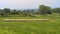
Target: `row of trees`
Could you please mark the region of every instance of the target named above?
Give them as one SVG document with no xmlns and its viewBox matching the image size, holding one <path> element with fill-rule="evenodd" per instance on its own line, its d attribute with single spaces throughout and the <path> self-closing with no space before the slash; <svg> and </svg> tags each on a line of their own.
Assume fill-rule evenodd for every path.
<svg viewBox="0 0 60 34">
<path fill-rule="evenodd" d="M 0 16 L 7 16 L 12 15 L 16 15 L 23 16 L 21 15 L 25 16 L 29 16 L 34 17 L 34 14 L 38 14 L 43 15 L 50 14 L 51 15 L 53 13 L 60 13 L 60 8 L 54 8 L 52 9 L 51 7 L 43 5 L 42 6 L 41 4 L 37 10 L 33 9 L 22 10 L 18 10 L 14 9 L 12 10 L 8 8 L 0 9 Z"/>
<path fill-rule="evenodd" d="M 30 9 L 24 10 L 18 10 L 14 9 L 12 10 L 8 8 L 3 8 L 5 9 L 0 9 L 0 16 L 8 16 L 13 15 L 17 16 L 15 15 L 24 16 L 32 16 L 32 15 L 34 11 L 33 9 L 28 10 Z"/>
</svg>

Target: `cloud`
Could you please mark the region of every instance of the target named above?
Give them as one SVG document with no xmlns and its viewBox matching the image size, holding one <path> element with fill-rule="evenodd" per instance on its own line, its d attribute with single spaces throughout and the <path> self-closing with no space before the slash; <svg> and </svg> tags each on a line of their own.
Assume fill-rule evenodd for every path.
<svg viewBox="0 0 60 34">
<path fill-rule="evenodd" d="M 57 7 L 59 5 L 60 1 L 60 0 L 0 0 L 0 8 L 6 8 L 4 7 L 13 8 L 38 8 L 38 6 L 43 4 L 49 6 L 53 7 Z"/>
</svg>

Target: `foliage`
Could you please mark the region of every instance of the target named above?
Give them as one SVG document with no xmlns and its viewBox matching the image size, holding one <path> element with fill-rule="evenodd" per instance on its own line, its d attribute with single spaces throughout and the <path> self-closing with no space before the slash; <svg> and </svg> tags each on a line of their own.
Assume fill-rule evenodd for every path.
<svg viewBox="0 0 60 34">
<path fill-rule="evenodd" d="M 43 15 L 48 14 L 52 14 L 51 9 L 50 7 L 42 5 L 40 5 L 39 8 L 39 13 Z"/>
<path fill-rule="evenodd" d="M 3 13 L 7 14 L 5 13 L 10 13 L 10 9 L 9 8 L 5 8 L 1 11 L 3 11 Z"/>
<path fill-rule="evenodd" d="M 52 11 L 54 13 L 60 13 L 60 8 L 53 8 Z"/>
</svg>

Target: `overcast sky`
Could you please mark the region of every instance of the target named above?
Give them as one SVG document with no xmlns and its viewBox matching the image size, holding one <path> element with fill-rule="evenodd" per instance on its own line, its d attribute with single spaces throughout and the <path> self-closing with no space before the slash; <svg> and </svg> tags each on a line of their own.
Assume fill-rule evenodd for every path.
<svg viewBox="0 0 60 34">
<path fill-rule="evenodd" d="M 49 6 L 53 8 L 58 7 L 60 7 L 60 0 L 0 0 L 0 6 L 1 10 L 3 8 L 8 8 L 15 9 L 13 8 L 18 9 L 29 9 L 38 8 L 38 6 L 43 4 Z"/>
</svg>

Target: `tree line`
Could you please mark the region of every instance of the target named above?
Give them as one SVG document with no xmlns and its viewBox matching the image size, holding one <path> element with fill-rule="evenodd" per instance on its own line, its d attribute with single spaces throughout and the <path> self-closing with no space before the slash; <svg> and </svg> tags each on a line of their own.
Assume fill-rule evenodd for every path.
<svg viewBox="0 0 60 34">
<path fill-rule="evenodd" d="M 32 9 L 22 10 L 18 10 L 14 9 L 12 10 L 9 8 L 0 9 L 0 16 L 4 16 L 2 17 L 8 16 L 12 16 L 10 15 L 17 16 L 27 16 L 34 17 L 35 14 L 46 15 L 47 14 L 52 15 L 52 13 L 60 13 L 60 8 L 54 8 L 52 9 L 51 7 L 43 5 L 40 5 L 38 9 L 36 10 L 37 9 Z"/>
</svg>

